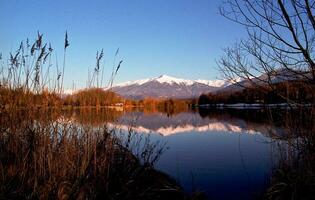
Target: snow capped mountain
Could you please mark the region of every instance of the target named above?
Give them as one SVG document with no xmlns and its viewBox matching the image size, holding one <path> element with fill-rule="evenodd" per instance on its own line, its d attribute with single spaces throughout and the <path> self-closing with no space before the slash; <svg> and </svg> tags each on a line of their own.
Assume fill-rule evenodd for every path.
<svg viewBox="0 0 315 200">
<path fill-rule="evenodd" d="M 203 93 L 215 91 L 230 84 L 229 82 L 222 80 L 190 80 L 177 78 L 166 75 L 162 75 L 155 78 L 144 79 L 117 84 L 110 89 L 116 92 L 122 96 L 127 98 L 140 99 L 147 97 L 164 98 L 192 98 L 197 97 Z"/>
<path fill-rule="evenodd" d="M 178 84 L 191 85 L 194 83 L 193 81 L 189 80 L 182 79 L 173 77 L 166 75 L 162 75 L 157 78 L 154 78 L 152 79 L 160 83 L 174 84 Z"/>
<path fill-rule="evenodd" d="M 130 81 L 122 83 L 117 84 L 113 87 L 123 87 L 131 85 L 141 85 L 149 82 L 154 81 L 161 83 L 174 84 L 180 84 L 189 86 L 194 84 L 195 83 L 199 83 L 213 87 L 224 87 L 230 84 L 228 81 L 222 80 L 200 80 L 202 79 L 194 80 L 190 80 L 177 78 L 166 75 L 161 75 L 161 76 L 154 78 L 143 79 L 134 81 Z"/>
<path fill-rule="evenodd" d="M 123 87 L 131 85 L 141 85 L 151 80 L 149 79 L 143 79 L 139 80 L 133 81 L 122 82 L 124 83 L 115 84 L 114 87 Z"/>
<path fill-rule="evenodd" d="M 203 80 L 199 79 L 194 82 L 196 82 L 204 84 L 209 86 L 216 87 L 225 87 L 231 84 L 231 82 L 224 80 Z"/>
<path fill-rule="evenodd" d="M 200 79 L 196 80 L 192 80 L 177 78 L 166 75 L 162 75 L 158 77 L 144 79 L 116 84 L 111 88 L 104 88 L 104 90 L 111 90 L 126 98 L 137 99 L 142 99 L 147 97 L 162 98 L 176 98 L 180 99 L 195 98 L 200 96 L 201 94 L 206 93 L 215 92 L 213 93 L 235 92 L 240 91 L 247 87 L 250 87 L 254 85 L 263 85 L 267 82 L 274 84 L 286 81 L 303 80 L 307 77 L 311 78 L 311 74 L 308 72 L 303 72 L 299 71 L 295 72 L 284 70 L 283 69 L 274 72 L 273 74 L 269 74 L 269 76 L 265 74 L 259 75 L 261 76 L 251 78 L 250 80 L 238 78 L 230 81 L 226 80 L 204 80 Z M 65 95 L 72 94 L 76 91 L 70 90 L 63 90 Z"/>
</svg>

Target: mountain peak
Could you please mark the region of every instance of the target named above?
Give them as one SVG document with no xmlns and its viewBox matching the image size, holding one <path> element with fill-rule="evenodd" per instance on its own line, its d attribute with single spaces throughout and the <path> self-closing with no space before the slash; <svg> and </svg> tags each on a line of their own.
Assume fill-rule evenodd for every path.
<svg viewBox="0 0 315 200">
<path fill-rule="evenodd" d="M 206 93 L 217 90 L 229 84 L 227 81 L 221 80 L 195 80 L 183 79 L 174 77 L 164 74 L 153 78 L 142 79 L 140 80 L 126 82 L 124 83 L 118 84 L 111 88 L 115 92 L 119 94 L 124 97 L 130 98 L 141 99 L 146 97 L 169 98 L 194 98 L 198 97 L 201 93 Z"/>
<path fill-rule="evenodd" d="M 139 86 L 153 81 L 155 82 L 164 83 L 172 85 L 174 84 L 190 86 L 196 84 L 203 84 L 212 87 L 223 87 L 228 85 L 231 84 L 229 81 L 221 80 L 199 80 L 201 79 L 195 80 L 191 80 L 178 78 L 164 74 L 154 78 L 150 78 L 133 81 L 124 82 L 124 83 L 117 84 L 113 87 L 122 87 L 132 85 L 139 85 Z"/>
<path fill-rule="evenodd" d="M 160 83 L 175 84 L 179 84 L 192 85 L 193 83 L 193 81 L 189 80 L 183 79 L 172 77 L 168 75 L 163 74 L 163 75 L 158 76 L 160 77 L 154 78 L 151 80 L 156 81 Z"/>
<path fill-rule="evenodd" d="M 222 80 L 195 80 L 183 79 L 174 77 L 164 74 L 156 77 L 144 79 L 117 84 L 110 89 L 122 96 L 127 98 L 142 99 L 146 97 L 163 98 L 195 98 L 203 93 L 207 93 L 215 91 L 230 84 L 228 81 Z"/>
</svg>

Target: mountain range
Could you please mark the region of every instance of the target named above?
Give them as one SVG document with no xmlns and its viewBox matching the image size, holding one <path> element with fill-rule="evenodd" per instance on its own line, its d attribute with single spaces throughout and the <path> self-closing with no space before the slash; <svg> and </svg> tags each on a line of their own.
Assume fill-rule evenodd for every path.
<svg viewBox="0 0 315 200">
<path fill-rule="evenodd" d="M 252 79 L 244 79 L 242 80 L 240 79 L 233 83 L 221 88 L 221 89 L 216 91 L 217 93 L 221 92 L 237 92 L 249 87 L 254 86 L 262 86 L 270 84 L 277 84 L 282 82 L 293 81 L 307 81 L 312 79 L 312 76 L 310 72 L 305 71 L 301 71 L 295 70 L 296 71 L 285 69 L 280 69 L 270 73 L 264 73 L 259 76 L 251 78 Z"/>
<path fill-rule="evenodd" d="M 146 97 L 161 98 L 177 98 L 182 99 L 199 97 L 202 93 L 206 93 L 213 92 L 228 86 L 231 85 L 231 82 L 223 80 L 190 80 L 177 78 L 166 75 L 162 75 L 158 77 L 127 82 L 118 84 L 109 89 L 113 91 L 126 98 L 138 99 L 142 99 Z"/>
<path fill-rule="evenodd" d="M 235 92 L 243 90 L 244 88 L 256 85 L 265 85 L 268 83 L 274 84 L 286 81 L 303 80 L 312 78 L 310 72 L 295 71 L 282 69 L 268 75 L 267 74 L 263 74 L 257 77 L 250 79 L 238 79 L 233 81 L 223 80 L 192 80 L 177 78 L 166 75 L 162 75 L 154 78 L 150 78 L 116 84 L 112 87 L 107 87 L 103 90 L 111 90 L 123 97 L 133 99 L 143 99 L 147 97 L 158 98 L 167 98 L 186 99 L 199 97 L 202 94 L 211 93 L 209 92 L 216 93 Z M 75 90 L 65 90 L 64 94 L 72 94 L 76 92 Z"/>
</svg>

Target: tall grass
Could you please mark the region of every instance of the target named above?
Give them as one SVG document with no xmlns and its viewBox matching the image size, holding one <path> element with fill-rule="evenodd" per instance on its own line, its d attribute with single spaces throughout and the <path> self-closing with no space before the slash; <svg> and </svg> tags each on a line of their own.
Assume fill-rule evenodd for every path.
<svg viewBox="0 0 315 200">
<path fill-rule="evenodd" d="M 285 145 L 285 149 L 281 149 L 282 155 L 279 164 L 274 169 L 270 181 L 270 185 L 267 190 L 265 196 L 266 199 L 313 199 L 315 194 L 315 124 L 314 107 L 306 109 L 298 109 L 294 112 L 288 112 L 284 115 L 282 120 L 285 121 L 285 126 L 287 130 L 287 135 L 278 136 L 277 138 L 282 140 Z"/>
<path fill-rule="evenodd" d="M 78 123 L 71 117 L 65 117 L 61 115 L 62 109 L 62 97 L 66 50 L 69 45 L 67 32 L 65 37 L 64 58 L 62 73 L 58 68 L 58 63 L 52 64 L 51 59 L 53 50 L 50 44 L 44 43 L 43 36 L 39 32 L 34 44 L 29 44 L 29 40 L 23 42 L 15 53 L 11 53 L 7 66 L 1 59 L 0 103 L 0 199 L 96 199 L 100 198 L 111 199 L 163 199 L 171 197 L 178 199 L 186 198 L 174 181 L 163 174 L 153 170 L 153 166 L 163 151 L 163 145 L 154 144 L 149 139 L 144 140 L 143 148 L 137 151 L 139 156 L 132 155 L 131 145 L 134 141 L 134 134 L 131 130 L 125 141 L 115 135 L 115 129 L 110 129 L 104 124 L 96 127 L 88 124 Z M 102 54 L 97 56 L 97 77 Z M 113 73 L 111 83 L 120 66 L 121 61 Z M 54 66 L 56 75 L 51 75 Z"/>
</svg>

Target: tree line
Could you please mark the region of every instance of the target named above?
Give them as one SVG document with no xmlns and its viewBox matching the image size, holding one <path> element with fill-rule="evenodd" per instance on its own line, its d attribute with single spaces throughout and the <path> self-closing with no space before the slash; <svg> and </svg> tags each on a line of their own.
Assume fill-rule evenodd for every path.
<svg viewBox="0 0 315 200">
<path fill-rule="evenodd" d="M 198 105 L 211 104 L 218 104 L 225 103 L 223 104 L 246 103 L 250 103 L 248 104 L 257 103 L 268 104 L 289 103 L 293 103 L 291 102 L 302 104 L 310 103 L 314 103 L 315 99 L 315 85 L 308 85 L 306 88 L 306 83 L 301 81 L 294 81 L 292 82 L 284 82 L 278 83 L 273 85 L 273 89 L 267 86 L 259 86 L 247 87 L 238 91 L 212 92 L 214 93 L 202 94 L 198 99 Z"/>
</svg>

